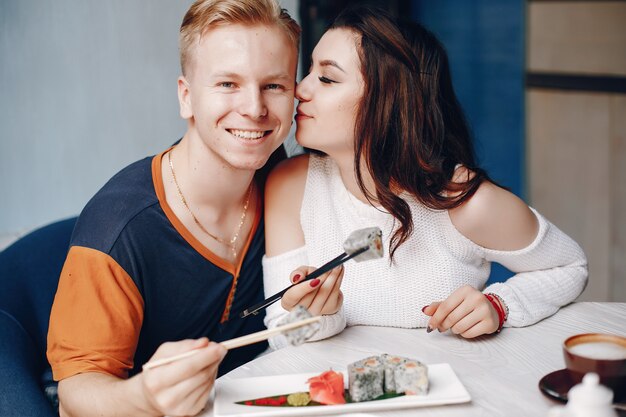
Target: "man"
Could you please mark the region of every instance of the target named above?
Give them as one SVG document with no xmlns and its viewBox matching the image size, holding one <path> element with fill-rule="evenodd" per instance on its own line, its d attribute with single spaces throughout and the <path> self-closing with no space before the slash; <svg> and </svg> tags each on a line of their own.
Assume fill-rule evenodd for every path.
<svg viewBox="0 0 626 417">
<path fill-rule="evenodd" d="M 138 161 L 114 176 L 89 202 L 78 220 L 52 309 L 48 339 L 48 357 L 59 385 L 60 415 L 194 415 L 204 407 L 219 369 L 221 374 L 251 359 L 267 346 L 262 343 L 228 352 L 216 342 L 262 330 L 262 315 L 240 319 L 237 313 L 262 299 L 261 257 L 264 251 L 262 212 L 262 177 L 255 174 L 284 140 L 291 126 L 300 28 L 273 0 L 197 0 L 190 8 L 181 24 L 180 41 L 182 76 L 177 80 L 181 116 L 188 121 L 188 128 L 180 143 L 158 155 Z M 143 363 L 194 349 L 197 353 L 179 361 L 141 372 Z"/>
</svg>

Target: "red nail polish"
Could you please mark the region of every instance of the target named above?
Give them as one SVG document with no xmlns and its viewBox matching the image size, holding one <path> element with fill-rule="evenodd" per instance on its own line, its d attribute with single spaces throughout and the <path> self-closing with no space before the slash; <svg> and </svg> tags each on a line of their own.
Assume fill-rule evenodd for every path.
<svg viewBox="0 0 626 417">
<path fill-rule="evenodd" d="M 301 275 L 299 274 L 297 274 L 292 278 L 292 282 L 295 283 L 299 281 L 301 277 Z"/>
<path fill-rule="evenodd" d="M 313 279 L 310 283 L 310 286 L 314 288 L 315 287 L 319 285 L 320 283 L 320 279 L 318 278 Z"/>
<path fill-rule="evenodd" d="M 425 306 L 421 309 L 421 310 L 424 314 L 425 310 L 428 306 Z"/>
</svg>

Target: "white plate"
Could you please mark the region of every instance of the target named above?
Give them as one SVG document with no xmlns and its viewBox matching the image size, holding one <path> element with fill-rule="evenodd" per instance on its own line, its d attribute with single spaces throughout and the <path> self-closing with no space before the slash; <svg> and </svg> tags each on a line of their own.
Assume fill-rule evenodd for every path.
<svg viewBox="0 0 626 417">
<path fill-rule="evenodd" d="M 278 407 L 248 406 L 236 404 L 236 402 L 252 399 L 302 391 L 308 391 L 307 379 L 321 373 L 296 374 L 225 380 L 217 380 L 214 404 L 214 417 L 272 416 L 307 416 L 344 413 L 378 411 L 462 403 L 471 401 L 471 397 L 448 363 L 428 365 L 430 387 L 429 392 L 426 396 L 409 395 L 383 400 L 348 404 L 307 407 Z M 347 380 L 346 372 L 343 371 L 346 384 Z"/>
</svg>

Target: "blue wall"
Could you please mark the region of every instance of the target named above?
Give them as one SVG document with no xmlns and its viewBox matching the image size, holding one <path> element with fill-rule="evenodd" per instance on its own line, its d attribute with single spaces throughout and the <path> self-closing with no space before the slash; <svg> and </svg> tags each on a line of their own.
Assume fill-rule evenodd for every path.
<svg viewBox="0 0 626 417">
<path fill-rule="evenodd" d="M 520 0 L 483 1 L 445 0 L 434 1 L 414 0 L 412 4 L 413 18 L 433 31 L 446 47 L 449 56 L 454 86 L 472 128 L 479 161 L 493 179 L 521 197 L 525 198 L 525 151 L 524 134 L 525 2 Z M 512 274 L 499 265 L 494 265 L 490 281 L 502 281 Z"/>
</svg>

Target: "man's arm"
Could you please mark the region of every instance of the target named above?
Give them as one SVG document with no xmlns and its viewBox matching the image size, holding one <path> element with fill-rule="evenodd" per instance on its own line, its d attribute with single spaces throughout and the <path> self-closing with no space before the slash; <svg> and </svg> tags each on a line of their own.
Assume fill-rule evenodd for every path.
<svg viewBox="0 0 626 417">
<path fill-rule="evenodd" d="M 97 373 L 83 373 L 60 381 L 58 389 L 59 397 L 59 410 L 60 416 L 86 416 L 91 414 L 104 416 L 111 415 L 125 415 L 148 416 L 157 414 L 156 410 L 151 407 L 145 407 L 145 401 L 138 375 L 128 380 L 120 379 L 109 375 Z"/>
<path fill-rule="evenodd" d="M 94 249 L 74 246 L 70 250 L 60 278 L 56 296 L 52 307 L 48 337 L 48 357 L 55 379 L 59 380 L 59 398 L 61 414 L 65 416 L 102 416 L 189 415 L 198 413 L 205 405 L 214 382 L 218 365 L 226 352 L 224 348 L 203 338 L 161 344 L 150 360 L 168 357 L 197 348 L 199 352 L 185 359 L 143 372 L 127 380 L 128 371 L 134 367 L 136 346 L 143 321 L 143 298 L 127 272 L 110 256 Z"/>
<path fill-rule="evenodd" d="M 205 337 L 201 339 L 167 343 L 162 344 L 150 360 L 168 357 L 197 348 L 197 353 L 187 358 L 142 372 L 127 380 L 105 374 L 91 372 L 79 374 L 59 381 L 59 409 L 61 417 L 86 416 L 160 416 L 164 415 L 179 416 L 198 414 L 206 405 L 217 374 L 218 366 L 226 353 L 225 349 L 219 344 L 209 342 Z"/>
</svg>

